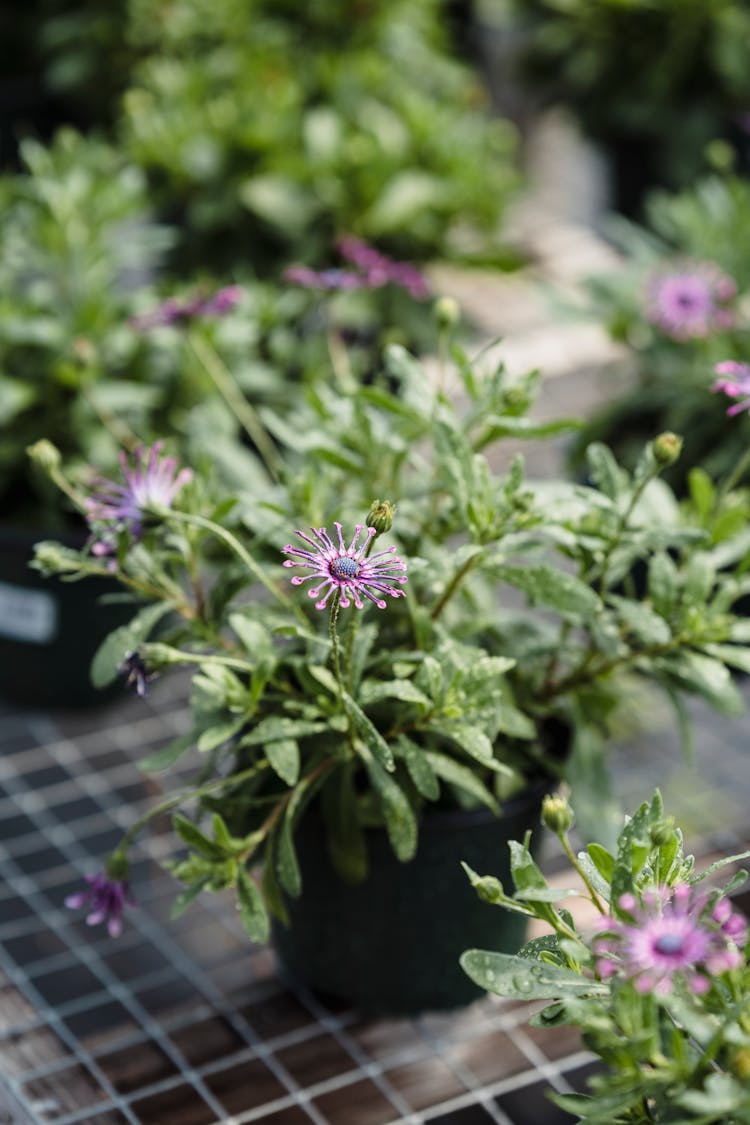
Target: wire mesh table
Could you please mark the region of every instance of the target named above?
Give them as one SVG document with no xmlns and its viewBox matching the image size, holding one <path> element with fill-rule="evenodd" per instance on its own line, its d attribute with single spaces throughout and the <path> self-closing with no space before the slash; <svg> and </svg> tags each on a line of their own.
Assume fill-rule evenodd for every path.
<svg viewBox="0 0 750 1125">
<path fill-rule="evenodd" d="M 462 1011 L 410 1019 L 370 1021 L 279 980 L 272 952 L 249 944 L 230 900 L 219 895 L 195 904 L 176 922 L 168 916 L 175 885 L 159 864 L 171 854 L 167 822 L 156 823 L 135 849 L 132 879 L 140 905 L 129 912 L 127 929 L 116 941 L 64 908 L 63 902 L 117 842 L 140 806 L 145 807 L 161 792 L 156 782 L 138 770 L 137 760 L 183 732 L 186 719 L 181 683 L 160 683 L 148 701 L 129 699 L 86 714 L 0 713 L 0 1125 L 239 1125 L 260 1120 L 275 1125 L 385 1125 L 389 1122 L 521 1125 L 536 1121 L 557 1125 L 572 1119 L 549 1103 L 544 1090 L 581 1089 L 592 1062 L 571 1029 L 539 1030 L 527 1027 L 528 1008 L 489 997 Z M 722 835 L 702 845 L 742 849 L 748 784 L 740 724 L 695 709 L 697 758 L 692 770 L 683 770 L 673 736 L 658 731 L 620 751 L 620 775 L 628 800 L 646 798 L 657 780 L 676 785 L 682 801 L 681 812 L 698 832 L 722 822 Z"/>
</svg>

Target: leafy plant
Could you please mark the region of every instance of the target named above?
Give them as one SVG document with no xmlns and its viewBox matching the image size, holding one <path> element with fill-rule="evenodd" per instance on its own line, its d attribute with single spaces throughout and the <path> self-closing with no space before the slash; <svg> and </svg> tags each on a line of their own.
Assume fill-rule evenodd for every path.
<svg viewBox="0 0 750 1125">
<path fill-rule="evenodd" d="M 527 479 L 520 454 L 502 464 L 502 439 L 553 437 L 573 422 L 540 422 L 528 415 L 539 376 L 514 377 L 501 366 L 480 367 L 454 346 L 452 364 L 433 377 L 400 347 L 388 351 L 388 377 L 363 387 L 341 380 L 315 384 L 283 418 L 267 409 L 258 414 L 281 452 L 276 479 L 260 490 L 232 498 L 198 472 L 189 483 L 158 450 L 143 454 L 118 483 L 95 485 L 63 476 L 53 448 L 43 444 L 32 452 L 89 519 L 92 540 L 82 553 L 40 543 L 36 563 L 45 574 L 115 576 L 141 605 L 131 624 L 109 638 L 93 663 L 94 682 L 106 685 L 122 669 L 143 693 L 150 678 L 175 665 L 192 669 L 191 730 L 143 765 L 165 771 L 179 759 L 193 763 L 193 782 L 164 797 L 160 810 L 189 809 L 173 825 L 188 852 L 173 868 L 186 887 L 182 907 L 201 891 L 234 885 L 250 935 L 265 934 L 267 908 L 284 917 L 283 896 L 300 894 L 294 828 L 313 802 L 322 809 L 336 866 L 346 879 L 366 871 L 365 828 L 380 824 L 403 862 L 414 856 L 421 818 L 433 807 L 490 807 L 535 779 L 569 775 L 600 822 L 607 812 L 606 746 L 618 704 L 639 678 L 657 684 L 673 702 L 684 728 L 683 696 L 698 693 L 723 712 L 738 714 L 742 703 L 728 668 L 750 660 L 747 628 L 731 611 L 750 581 L 719 565 L 707 534 L 678 520 L 677 503 L 658 473 L 679 455 L 680 439 L 665 433 L 647 446 L 632 476 L 601 446 L 590 449 L 592 486 Z M 144 821 L 131 828 L 108 870 L 113 878 L 126 870 L 125 848 Z M 247 878 L 247 865 L 264 859 L 263 891 Z M 647 588 L 638 592 L 628 577 L 638 564 L 648 573 Z M 445 389 L 449 375 L 463 405 L 458 408 Z M 160 641 L 148 640 L 158 618 Z"/>
<path fill-rule="evenodd" d="M 520 1000 L 542 1000 L 549 1003 L 530 1021 L 538 1027 L 575 1026 L 601 1063 L 585 1094 L 550 1095 L 555 1103 L 589 1125 L 610 1125 L 615 1122 L 737 1125 L 748 1120 L 750 1096 L 747 1079 L 750 1056 L 750 972 L 747 922 L 726 897 L 745 880 L 747 873 L 739 870 L 722 888 L 700 886 L 722 868 L 748 858 L 750 853 L 722 858 L 698 874 L 693 856 L 684 854 L 682 831 L 666 816 L 659 792 L 627 819 L 611 852 L 596 841 L 575 856 L 568 839 L 574 815 L 564 796 L 546 798 L 542 820 L 556 833 L 580 883 L 575 889 L 551 887 L 529 852 L 530 837 L 510 844 L 514 892 L 509 895 L 495 878 L 466 871 L 480 896 L 487 902 L 540 921 L 551 931 L 533 939 L 516 955 L 470 949 L 460 960 L 470 978 L 492 993 Z M 576 920 L 572 899 L 585 897 L 597 918 L 593 925 Z"/>
<path fill-rule="evenodd" d="M 485 252 L 517 176 L 512 166 L 513 138 L 509 125 L 488 116 L 480 83 L 450 53 L 443 37 L 438 0 L 369 0 L 353 9 L 341 4 L 282 5 L 261 0 L 229 0 L 217 7 L 202 0 L 131 0 L 130 36 L 142 56 L 124 100 L 122 138 L 131 159 L 150 173 L 160 205 L 183 219 L 187 232 L 181 248 L 181 259 L 225 269 L 249 262 L 264 276 L 295 258 L 312 265 L 324 265 L 337 236 L 353 232 L 401 258 L 423 259 L 436 253 Z"/>
</svg>

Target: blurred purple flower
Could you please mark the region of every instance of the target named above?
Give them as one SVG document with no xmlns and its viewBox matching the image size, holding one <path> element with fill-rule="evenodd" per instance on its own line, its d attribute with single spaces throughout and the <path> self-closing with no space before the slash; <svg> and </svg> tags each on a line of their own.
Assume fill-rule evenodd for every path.
<svg viewBox="0 0 750 1125">
<path fill-rule="evenodd" d="M 300 567 L 313 571 L 305 576 L 294 575 L 291 579 L 292 584 L 299 585 L 311 579 L 322 580 L 307 592 L 310 597 L 319 599 L 315 604 L 316 609 L 323 610 L 332 592 L 340 592 L 340 605 L 346 609 L 350 604 L 350 596 L 358 610 L 364 607 L 360 594 L 383 610 L 387 604 L 383 595 L 398 598 L 405 593 L 393 584 L 405 584 L 408 578 L 398 573 L 406 570 L 406 564 L 395 555 L 396 548 L 392 547 L 371 556 L 367 555 L 369 544 L 377 532 L 375 528 L 356 525 L 355 534 L 347 548 L 342 537 L 342 525 L 335 522 L 338 538 L 338 547 L 334 545 L 325 528 L 310 528 L 314 539 L 300 531 L 295 532 L 312 550 L 300 548 L 287 544 L 282 552 L 293 557 L 283 562 L 284 567 Z M 361 545 L 357 545 L 363 530 L 367 533 Z"/>
<path fill-rule="evenodd" d="M 721 899 L 711 908 L 710 896 L 686 884 L 673 888 L 665 886 L 645 893 L 640 904 L 633 895 L 625 894 L 619 900 L 620 910 L 630 917 L 628 921 L 612 917 L 602 919 L 592 946 L 598 973 L 603 979 L 619 974 L 632 981 L 638 991 L 666 995 L 672 991 L 675 977 L 679 976 L 693 993 L 700 994 L 709 990 L 711 977 L 738 967 L 743 963 L 742 949 L 747 939 L 747 923 L 743 916 L 733 910 L 727 899 Z"/>
<path fill-rule="evenodd" d="M 366 280 L 359 274 L 339 269 L 330 269 L 317 271 L 302 265 L 292 265 L 285 270 L 283 275 L 285 280 L 305 288 L 327 290 L 349 290 L 363 288 Z"/>
<path fill-rule="evenodd" d="M 122 916 L 125 906 L 134 906 L 135 902 L 130 893 L 128 883 L 122 878 L 115 878 L 102 871 L 94 875 L 85 875 L 85 880 L 88 885 L 87 889 L 69 896 L 65 900 L 65 907 L 75 910 L 85 907 L 89 910 L 86 919 L 86 925 L 93 926 L 106 922 L 109 935 L 113 938 L 118 937 L 122 931 Z"/>
<path fill-rule="evenodd" d="M 137 651 L 128 653 L 119 669 L 120 673 L 125 679 L 127 686 L 134 688 L 136 694 L 141 698 L 145 698 L 149 692 L 149 683 L 154 677 L 154 673 L 149 673 L 145 663 Z"/>
<path fill-rule="evenodd" d="M 716 374 L 731 377 L 719 379 L 712 385 L 712 391 L 725 393 L 728 397 L 742 400 L 727 408 L 727 415 L 732 416 L 744 411 L 750 411 L 750 365 L 732 360 L 716 363 L 714 370 Z"/>
<path fill-rule="evenodd" d="M 207 297 L 199 293 L 187 298 L 169 297 L 149 313 L 130 318 L 129 323 L 138 330 L 147 331 L 159 327 L 189 322 L 200 317 L 222 316 L 229 312 L 241 299 L 245 291 L 241 285 L 225 286 Z"/>
<path fill-rule="evenodd" d="M 306 288 L 332 291 L 368 288 L 372 289 L 381 288 L 388 284 L 395 284 L 406 290 L 414 298 L 420 300 L 429 296 L 429 289 L 423 275 L 410 263 L 396 261 L 387 257 L 368 244 L 352 236 L 345 236 L 338 241 L 337 248 L 342 257 L 356 267 L 357 272 L 350 270 L 333 268 L 317 271 L 303 265 L 292 265 L 284 271 L 284 280 Z"/>
<path fill-rule="evenodd" d="M 733 312 L 728 306 L 737 294 L 736 282 L 712 262 L 699 262 L 669 271 L 662 271 L 653 276 L 648 283 L 646 313 L 647 319 L 675 340 L 703 338 L 715 330 L 729 328 L 734 322 Z"/>
<path fill-rule="evenodd" d="M 192 470 L 184 468 L 177 472 L 176 458 L 160 455 L 164 442 L 158 441 L 151 448 L 139 447 L 134 456 L 134 465 L 130 465 L 124 452 L 120 458 L 124 484 L 104 479 L 97 481 L 98 488 L 86 501 L 88 523 L 97 538 L 92 547 L 92 553 L 100 556 L 113 554 L 114 536 L 119 530 L 128 530 L 134 540 L 141 538 L 145 517 L 149 510 L 169 508 L 177 494 L 192 477 Z"/>
</svg>

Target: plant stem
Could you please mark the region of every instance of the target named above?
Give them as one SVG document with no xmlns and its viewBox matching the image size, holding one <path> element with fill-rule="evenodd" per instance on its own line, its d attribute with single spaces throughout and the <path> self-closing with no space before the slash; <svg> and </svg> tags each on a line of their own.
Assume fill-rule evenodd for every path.
<svg viewBox="0 0 750 1125">
<path fill-rule="evenodd" d="M 338 618 L 340 607 L 340 591 L 337 590 L 332 601 L 329 622 L 329 631 L 332 647 L 334 670 L 342 701 L 346 690 L 344 685 L 341 671 L 340 648 L 337 627 Z"/>
<path fill-rule="evenodd" d="M 177 511 L 172 508 L 164 513 L 165 520 L 174 520 L 209 531 L 224 542 L 237 556 L 244 563 L 248 570 L 285 609 L 291 610 L 307 623 L 307 619 L 292 600 L 288 598 L 264 572 L 262 568 L 235 536 L 220 525 L 202 516 Z"/>
<path fill-rule="evenodd" d="M 583 882 L 587 890 L 590 899 L 600 914 L 604 914 L 605 910 L 597 894 L 586 873 L 572 849 L 568 839 L 567 832 L 558 832 L 557 835 L 561 845 L 569 861 Z"/>
<path fill-rule="evenodd" d="M 733 469 L 722 482 L 716 492 L 710 523 L 711 530 L 715 526 L 723 501 L 742 478 L 750 466 L 750 447 L 748 447 L 739 459 Z"/>
<path fill-rule="evenodd" d="M 469 573 L 476 563 L 479 556 L 475 555 L 470 558 L 458 569 L 433 607 L 430 613 L 430 617 L 433 621 L 437 620 L 446 605 L 457 589 L 464 577 Z"/>
<path fill-rule="evenodd" d="M 238 387 L 232 376 L 216 352 L 198 335 L 190 335 L 189 340 L 192 350 L 256 448 L 272 479 L 278 483 L 283 474 L 283 463 L 257 412 Z"/>
</svg>

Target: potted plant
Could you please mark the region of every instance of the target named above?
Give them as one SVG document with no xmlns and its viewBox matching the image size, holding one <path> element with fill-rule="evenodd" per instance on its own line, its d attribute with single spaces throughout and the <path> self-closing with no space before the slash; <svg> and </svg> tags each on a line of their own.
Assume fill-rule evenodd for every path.
<svg viewBox="0 0 750 1125">
<path fill-rule="evenodd" d="M 542 820 L 559 838 L 578 884 L 574 889 L 550 887 L 531 856 L 529 836 L 510 845 L 514 892 L 507 893 L 496 878 L 468 872 L 482 900 L 542 923 L 550 931 L 533 939 L 516 955 L 473 949 L 462 954 L 462 965 L 470 978 L 492 993 L 516 999 L 548 1002 L 531 1020 L 535 1026 L 553 1028 L 567 1023 L 577 1028 L 599 1063 L 586 1094 L 550 1095 L 553 1102 L 583 1122 L 679 1123 L 683 1125 L 736 1125 L 747 1120 L 750 1107 L 750 969 L 747 920 L 735 907 L 729 894 L 744 882 L 748 872 L 738 871 L 722 886 L 715 886 L 715 873 L 750 856 L 750 851 L 720 859 L 697 873 L 693 856 L 684 854 L 682 832 L 665 813 L 659 791 L 626 821 L 611 852 L 595 841 L 575 856 L 568 835 L 575 819 L 565 796 L 549 796 L 545 803 Z M 572 905 L 575 897 L 588 899 L 585 921 Z"/>
<path fill-rule="evenodd" d="M 78 552 L 47 542 L 36 547 L 40 571 L 77 579 L 110 573 L 143 600 L 143 609 L 103 644 L 92 666 L 97 684 L 125 674 L 141 693 L 170 667 L 192 668 L 191 731 L 143 764 L 161 772 L 187 754 L 195 764 L 194 783 L 165 793 L 152 812 L 172 811 L 180 853 L 170 867 L 185 888 L 176 901 L 181 911 L 201 892 L 232 888 L 250 937 L 267 939 L 270 913 L 276 918 L 276 942 L 288 972 L 321 991 L 342 995 L 366 1010 L 410 1011 L 464 1003 L 477 993 L 456 966 L 462 927 L 482 926 L 472 895 L 448 909 L 451 893 L 461 894 L 460 858 L 499 854 L 503 814 L 536 817 L 543 792 L 563 774 L 573 778 L 593 817 L 607 819 L 605 751 L 618 708 L 640 677 L 664 689 L 682 717 L 681 696 L 697 692 L 730 714 L 742 708 L 727 666 L 747 658 L 745 635 L 730 608 L 748 581 L 716 566 L 705 532 L 675 520 L 658 473 L 679 455 L 679 438 L 665 433 L 648 445 L 632 477 L 601 446 L 590 451 L 595 485 L 528 480 L 520 453 L 501 463 L 503 439 L 555 436 L 572 422 L 536 422 L 528 413 L 539 376 L 515 377 L 500 367 L 480 368 L 454 346 L 454 364 L 430 374 L 400 347 L 388 352 L 389 379 L 364 387 L 319 384 L 282 419 L 265 419 L 284 452 L 284 473 L 263 493 L 234 502 L 200 472 L 190 480 L 159 450 L 143 451 L 120 480 L 94 486 L 62 476 L 50 445 L 32 451 L 81 507 L 91 526 L 92 546 Z M 152 814 L 131 827 L 88 892 L 89 918 L 119 928 L 126 893 L 128 844 Z M 625 577 L 639 560 L 648 572 L 647 589 L 634 593 Z M 456 316 L 450 301 L 438 307 L 444 331 Z M 158 641 L 148 639 L 157 620 L 167 624 Z M 425 955 L 425 934 L 438 951 L 434 963 Z M 354 934 L 357 915 L 364 916 L 365 933 Z M 249 872 L 262 860 L 260 884 Z"/>
<path fill-rule="evenodd" d="M 586 446 L 595 440 L 604 441 L 628 467 L 633 466 L 648 435 L 668 428 L 685 435 L 685 455 L 670 471 L 667 478 L 680 493 L 685 493 L 687 469 L 700 464 L 714 479 L 731 471 L 748 442 L 748 428 L 743 418 L 728 429 L 722 404 L 709 396 L 716 363 L 741 353 L 747 329 L 749 271 L 739 247 L 745 231 L 750 230 L 750 187 L 746 179 L 724 169 L 679 193 L 655 192 L 646 201 L 647 226 L 641 227 L 621 221 L 612 225 L 612 235 L 625 257 L 618 271 L 588 279 L 584 313 L 600 320 L 613 340 L 625 346 L 634 378 L 632 388 L 623 393 L 619 389 L 588 421 L 572 443 L 570 457 L 572 470 L 582 472 Z"/>
</svg>

